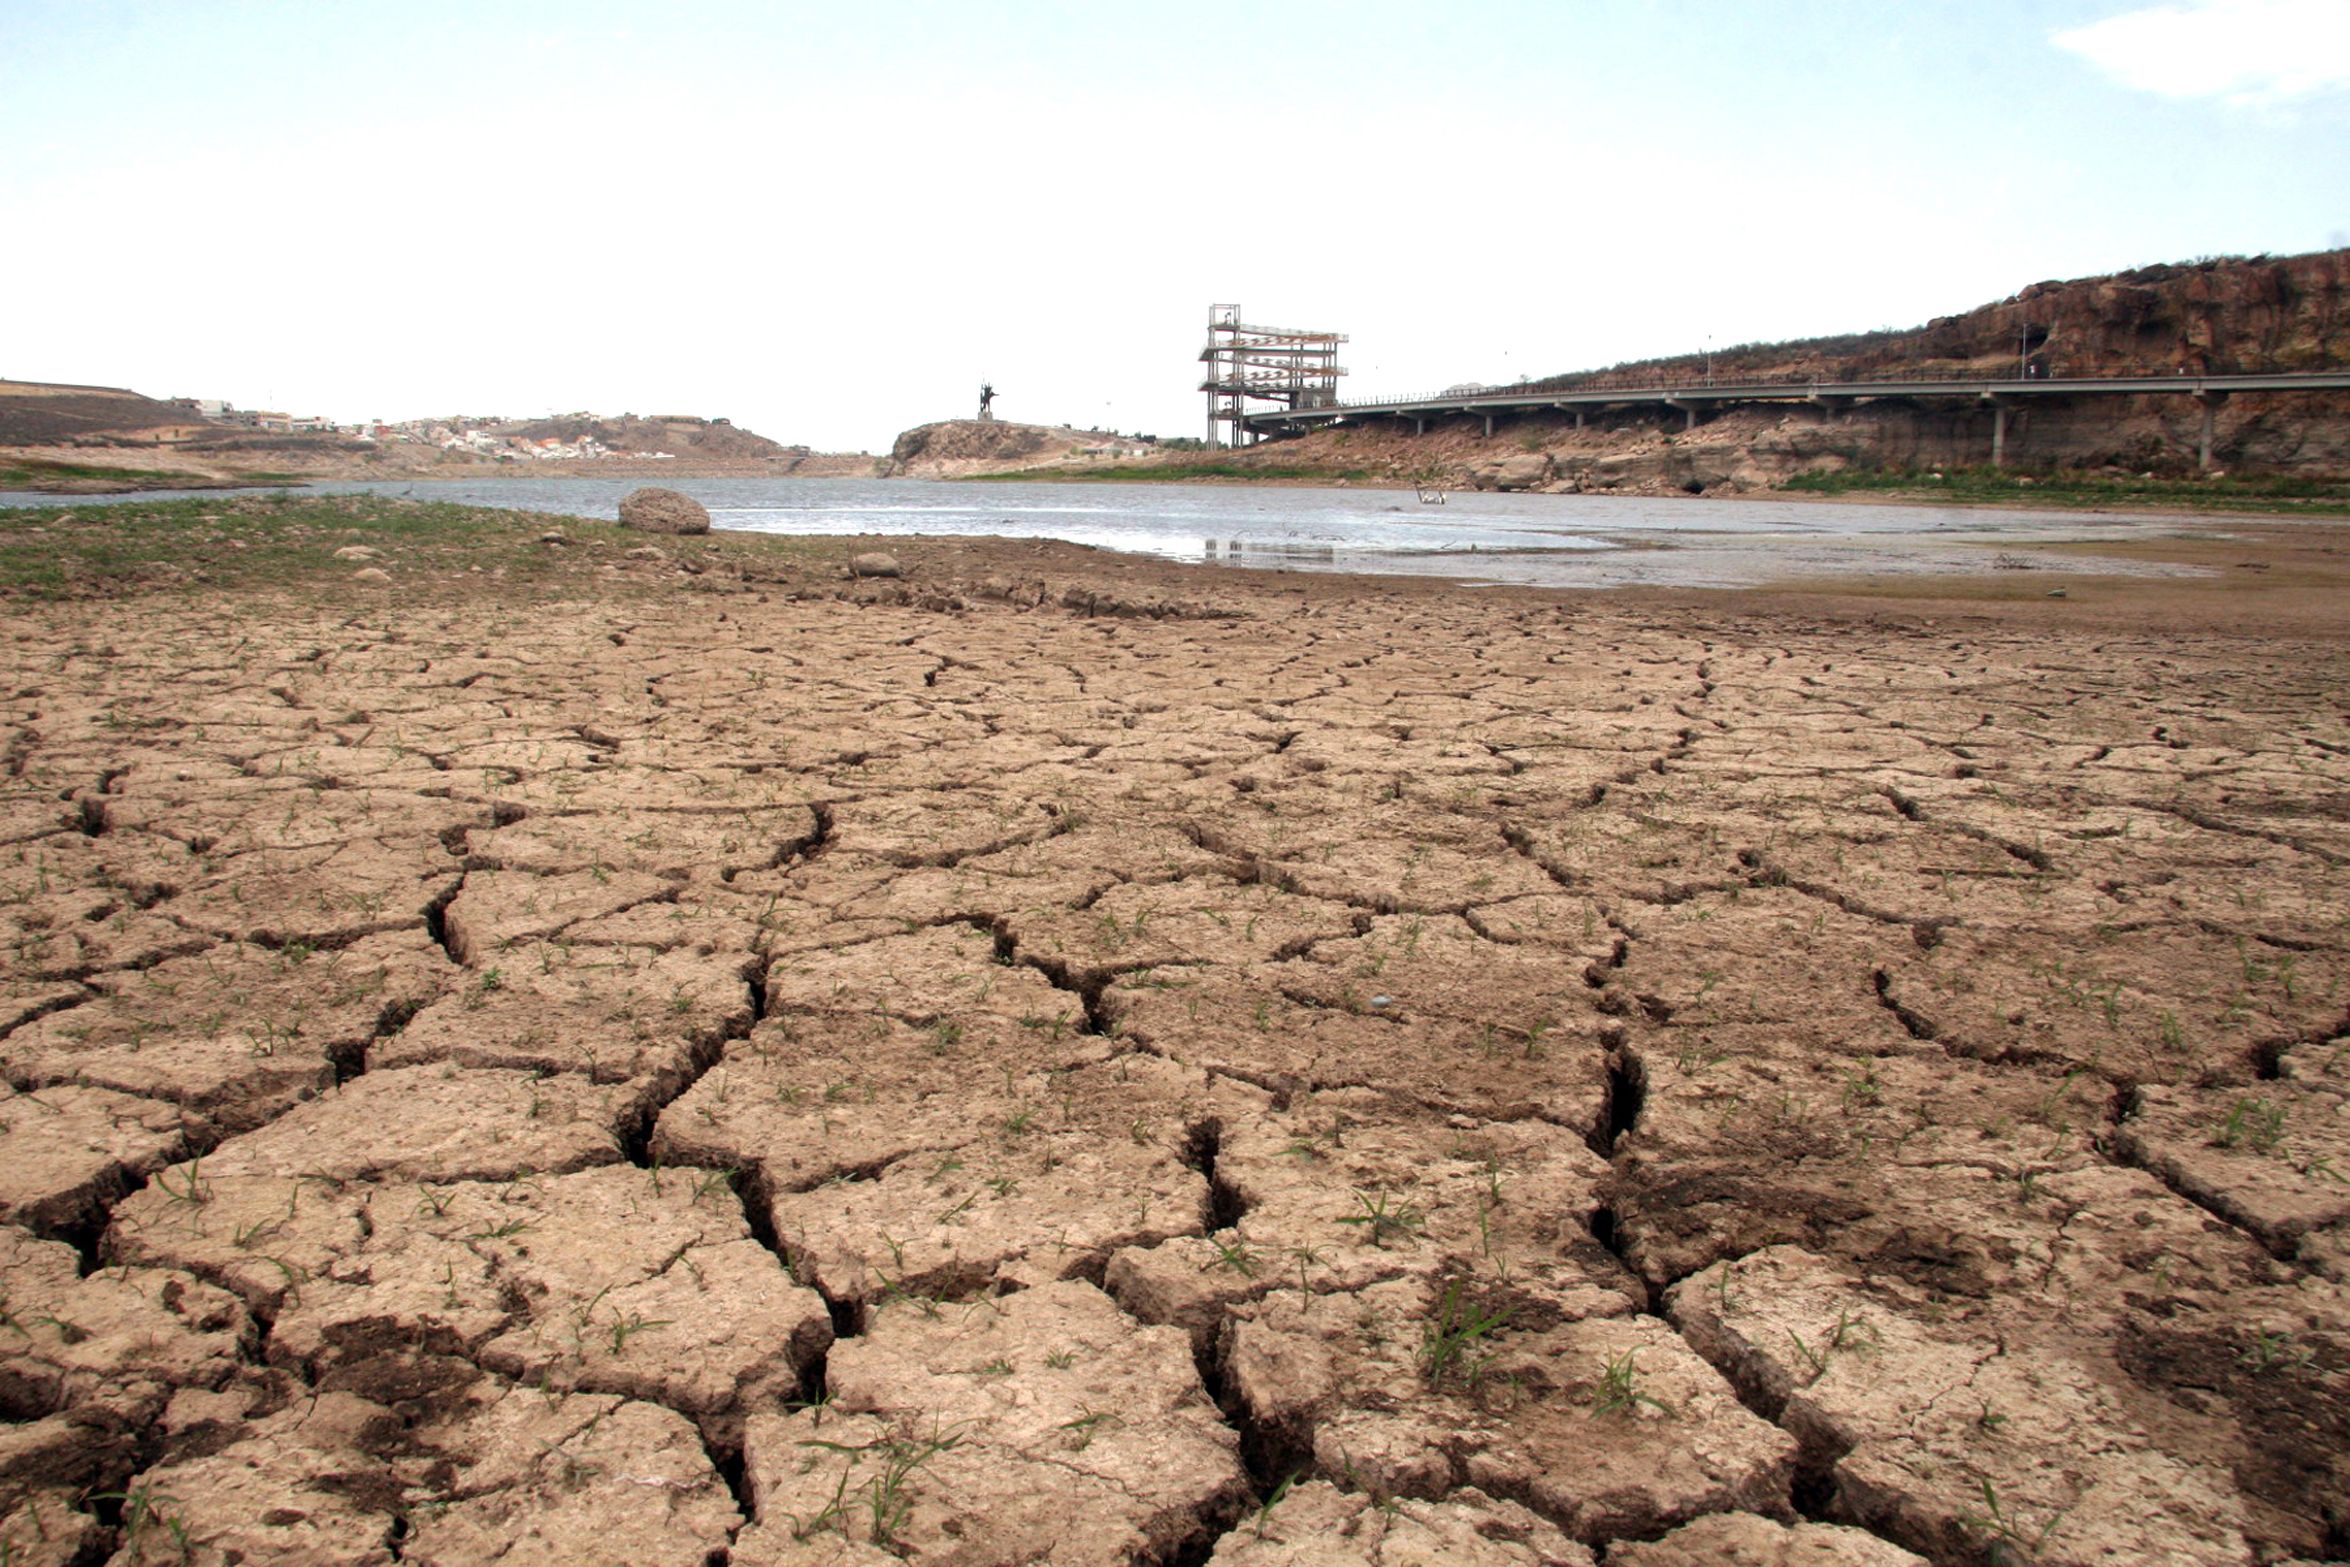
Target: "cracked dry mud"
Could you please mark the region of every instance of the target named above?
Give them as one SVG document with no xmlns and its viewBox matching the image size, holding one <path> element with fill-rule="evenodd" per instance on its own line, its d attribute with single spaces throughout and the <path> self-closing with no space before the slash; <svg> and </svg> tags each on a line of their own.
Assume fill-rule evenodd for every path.
<svg viewBox="0 0 2350 1567">
<path fill-rule="evenodd" d="M 144 599 L 11 612 L 0 732 L 0 1546 L 9 1562 L 1203 1563 L 2274 1563 L 2350 1552 L 2350 660 L 2321 631 L 2147 630 L 2049 613 L 1847 612 L 1757 596 L 1674 603 L 1219 575 L 1213 605 L 1171 567 L 1155 602 L 1062 552 L 1068 579 L 948 582 L 914 550 L 911 588 L 727 575 L 522 608 L 483 588 L 403 611 L 363 597 Z"/>
</svg>

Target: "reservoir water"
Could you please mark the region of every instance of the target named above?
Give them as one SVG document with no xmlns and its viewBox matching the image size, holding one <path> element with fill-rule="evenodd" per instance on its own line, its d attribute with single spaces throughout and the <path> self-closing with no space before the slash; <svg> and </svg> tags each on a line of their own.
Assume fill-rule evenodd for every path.
<svg viewBox="0 0 2350 1567">
<path fill-rule="evenodd" d="M 2011 569 L 2176 573 L 2184 570 L 2048 550 L 2052 542 L 2124 540 L 2195 525 L 2194 520 L 2094 513 L 1767 500 L 1451 493 L 1442 506 L 1421 504 L 1412 491 L 1139 483 L 984 483 L 822 478 L 715 478 L 666 481 L 706 505 L 717 528 L 808 536 L 988 536 L 1052 539 L 1209 565 L 1447 577 L 1468 583 L 1574 587 L 1631 585 L 1736 586 L 1846 574 Z M 318 484 L 312 493 L 370 493 L 613 519 L 621 497 L 644 479 L 503 478 Z M 0 495 L 0 506 L 110 504 L 188 492 L 102 497 Z"/>
</svg>

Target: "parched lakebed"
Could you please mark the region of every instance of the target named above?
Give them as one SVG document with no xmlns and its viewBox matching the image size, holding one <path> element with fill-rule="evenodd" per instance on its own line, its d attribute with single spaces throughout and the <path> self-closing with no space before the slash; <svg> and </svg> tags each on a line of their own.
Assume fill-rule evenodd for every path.
<svg viewBox="0 0 2350 1567">
<path fill-rule="evenodd" d="M 2338 1555 L 2350 1539 L 2350 730 L 2338 633 L 2146 624 L 2037 604 L 1834 609 L 1792 600 L 1569 597 L 1104 564 L 1063 547 L 905 545 L 906 579 L 843 583 L 828 555 L 772 567 L 703 543 L 585 542 L 516 543 L 597 563 L 556 592 L 406 569 L 395 538 L 364 569 L 297 589 L 170 586 L 10 609 L 0 791 L 0 1519 L 9 1561 L 840 1563 L 2267 1562 Z"/>
</svg>

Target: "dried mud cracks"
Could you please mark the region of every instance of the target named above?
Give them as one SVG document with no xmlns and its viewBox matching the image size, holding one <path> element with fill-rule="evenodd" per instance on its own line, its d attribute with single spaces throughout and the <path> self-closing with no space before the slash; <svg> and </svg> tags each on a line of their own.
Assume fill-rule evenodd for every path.
<svg viewBox="0 0 2350 1567">
<path fill-rule="evenodd" d="M 2272 1561 L 2342 1553 L 2350 1525 L 2350 988 L 2350 736 L 2339 647 L 1954 626 L 1842 627 L 1769 614 L 1234 586 L 1223 615 L 1092 616 L 1084 593 L 801 601 L 710 578 L 666 601 L 383 610 L 148 601 L 11 618 L 0 809 L 0 1536 L 9 1562 L 1541 1562 Z"/>
</svg>

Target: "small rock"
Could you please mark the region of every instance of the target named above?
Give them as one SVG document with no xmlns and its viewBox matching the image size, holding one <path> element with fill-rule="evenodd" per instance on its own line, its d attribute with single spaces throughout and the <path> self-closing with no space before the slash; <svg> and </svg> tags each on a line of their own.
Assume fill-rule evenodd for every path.
<svg viewBox="0 0 2350 1567">
<path fill-rule="evenodd" d="M 619 504 L 619 523 L 621 527 L 637 531 L 682 535 L 708 534 L 711 526 L 708 512 L 700 503 L 677 491 L 655 487 L 644 487 L 631 492 Z"/>
<path fill-rule="evenodd" d="M 570 542 L 565 534 L 559 530 L 549 530 L 541 534 L 538 541 L 542 544 L 553 546 L 566 546 Z"/>
<path fill-rule="evenodd" d="M 631 549 L 626 553 L 629 559 L 658 561 L 666 559 L 665 553 L 657 547 L 648 545 Z"/>
<path fill-rule="evenodd" d="M 1706 1564 L 1753 1562 L 1806 1563 L 1810 1567 L 1923 1567 L 1923 1558 L 1858 1528 L 1805 1522 L 1791 1525 L 1750 1513 L 1730 1512 L 1701 1518 L 1651 1542 L 1627 1543 L 1610 1548 L 1609 1562 L 1627 1567 L 1702 1567 Z"/>
<path fill-rule="evenodd" d="M 2048 590 L 2046 597 L 2053 599 L 2064 599 L 2068 597 L 2067 591 L 2062 588 Z"/>
<path fill-rule="evenodd" d="M 360 561 L 374 561 L 382 558 L 381 552 L 369 546 L 361 545 L 348 545 L 334 551 L 334 558 L 339 560 Z"/>
<path fill-rule="evenodd" d="M 380 568 L 370 566 L 363 567 L 352 574 L 353 581 L 377 584 L 389 584 L 392 579 L 389 574 Z"/>
<path fill-rule="evenodd" d="M 883 552 L 865 552 L 852 557 L 849 568 L 853 577 L 901 578 L 904 574 L 901 564 L 894 556 Z"/>
</svg>

